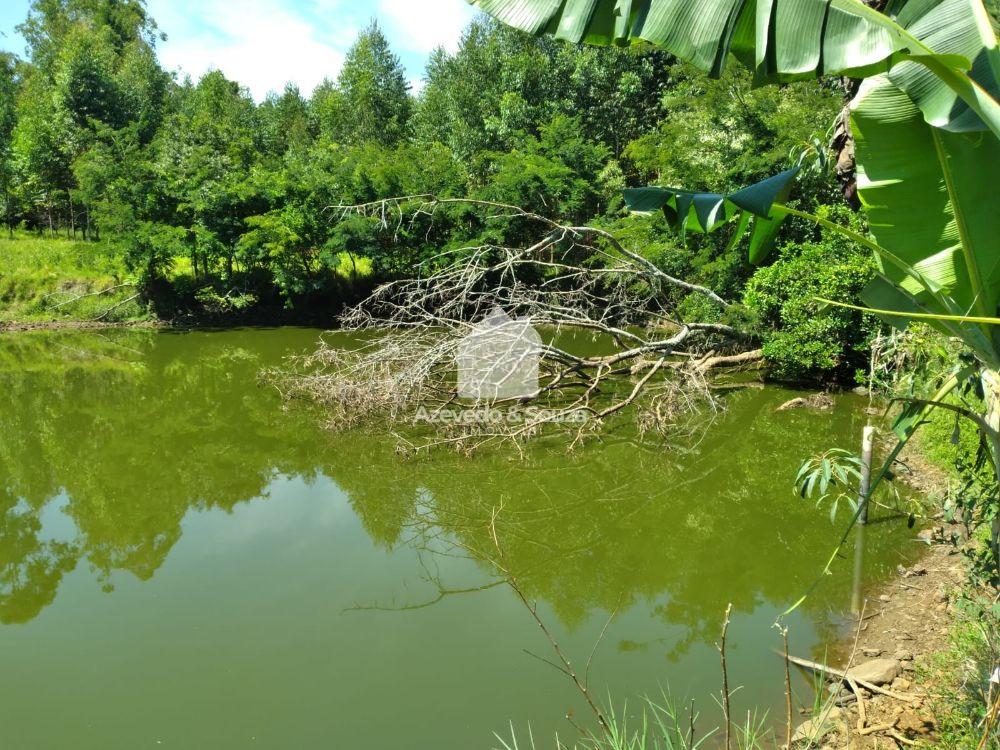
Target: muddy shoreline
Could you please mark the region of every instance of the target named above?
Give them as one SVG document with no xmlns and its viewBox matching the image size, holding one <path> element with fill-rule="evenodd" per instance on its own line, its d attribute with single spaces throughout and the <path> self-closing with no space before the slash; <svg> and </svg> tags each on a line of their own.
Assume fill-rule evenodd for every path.
<svg viewBox="0 0 1000 750">
<path fill-rule="evenodd" d="M 831 699 L 822 713 L 809 717 L 796 728 L 795 747 L 813 746 L 827 749 L 897 747 L 934 743 L 939 722 L 934 712 L 938 678 L 933 662 L 936 655 L 949 649 L 949 633 L 957 615 L 955 603 L 968 577 L 961 546 L 950 541 L 962 538 L 962 527 L 937 521 L 919 533 L 917 543 L 927 544 L 925 552 L 910 567 L 899 566 L 895 577 L 867 592 L 854 626 L 828 664 L 851 674 L 879 674 L 872 689 L 834 678 L 827 685 Z M 924 459 L 917 448 L 905 450 L 903 460 L 910 470 L 900 478 L 915 489 L 929 493 L 947 486 L 947 475 Z"/>
<path fill-rule="evenodd" d="M 92 330 L 115 329 L 166 329 L 180 327 L 168 322 L 157 321 L 107 322 L 66 320 L 64 321 L 0 321 L 0 333 L 40 330 Z"/>
</svg>

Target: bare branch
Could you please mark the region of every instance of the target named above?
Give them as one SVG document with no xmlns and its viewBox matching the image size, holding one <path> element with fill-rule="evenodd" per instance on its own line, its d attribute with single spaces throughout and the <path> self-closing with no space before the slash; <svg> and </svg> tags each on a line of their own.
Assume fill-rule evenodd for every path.
<svg viewBox="0 0 1000 750">
<path fill-rule="evenodd" d="M 54 305 L 49 309 L 54 310 L 73 303 L 85 298 L 104 295 L 125 287 L 134 287 L 136 283 L 130 282 L 126 282 L 93 292 L 78 295 Z M 52 295 L 45 295 L 47 297 Z"/>
<path fill-rule="evenodd" d="M 420 194 L 333 209 L 341 218 L 352 214 L 372 217 L 393 233 L 447 205 L 467 204 L 483 210 L 487 221 L 521 221 L 539 228 L 539 236 L 524 248 L 492 244 L 445 249 L 418 267 L 413 277 L 387 282 L 341 317 L 342 329 L 359 334 L 357 347 L 323 347 L 300 363 L 295 374 L 284 373 L 283 394 L 311 398 L 328 407 L 332 427 L 347 428 L 378 419 L 399 423 L 435 423 L 435 436 L 423 443 L 407 442 L 406 451 L 441 445 L 467 451 L 491 442 L 519 442 L 551 429 L 575 430 L 574 444 L 597 431 L 606 420 L 630 407 L 640 407 L 642 429 L 668 433 L 707 404 L 715 406 L 706 377 L 711 368 L 750 364 L 760 359 L 760 351 L 747 351 L 752 343 L 744 332 L 718 321 L 686 321 L 677 309 L 678 295 L 699 294 L 726 311 L 731 305 L 709 288 L 674 278 L 603 229 L 567 225 L 509 204 L 470 199 L 443 199 Z M 455 367 L 463 343 L 476 333 L 478 324 L 497 309 L 539 331 L 537 392 L 528 399 L 510 395 L 495 370 L 488 374 L 500 383 L 495 395 L 472 402 L 459 398 Z M 513 423 L 444 420 L 453 411 L 468 415 L 480 407 L 520 409 L 528 401 L 535 408 Z"/>
</svg>

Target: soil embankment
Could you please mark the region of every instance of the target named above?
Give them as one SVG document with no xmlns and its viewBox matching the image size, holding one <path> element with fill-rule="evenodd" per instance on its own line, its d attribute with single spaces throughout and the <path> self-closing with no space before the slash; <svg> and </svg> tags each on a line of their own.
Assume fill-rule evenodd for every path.
<svg viewBox="0 0 1000 750">
<path fill-rule="evenodd" d="M 834 697 L 823 714 L 800 725 L 796 732 L 797 745 L 832 749 L 849 748 L 858 750 L 918 745 L 934 746 L 939 721 L 933 711 L 940 678 L 933 663 L 935 655 L 949 649 L 949 632 L 957 613 L 955 601 L 966 581 L 965 559 L 954 539 L 962 539 L 963 527 L 939 522 L 918 535 L 929 547 L 919 561 L 909 567 L 900 566 L 895 577 L 867 595 L 859 622 L 834 666 L 859 679 L 835 679 L 828 687 Z M 947 484 L 946 476 L 914 451 L 906 451 L 905 463 L 911 470 L 903 475 L 904 481 L 922 492 L 932 492 Z M 867 685 L 857 684 L 863 676 Z"/>
</svg>

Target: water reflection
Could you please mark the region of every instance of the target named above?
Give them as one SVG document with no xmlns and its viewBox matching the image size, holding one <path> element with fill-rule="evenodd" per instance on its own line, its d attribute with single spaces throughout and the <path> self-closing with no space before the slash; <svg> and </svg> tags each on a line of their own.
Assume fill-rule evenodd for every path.
<svg viewBox="0 0 1000 750">
<path fill-rule="evenodd" d="M 139 746 L 155 727 L 181 746 L 241 747 L 234 724 L 272 733 L 268 746 L 332 746 L 487 747 L 489 733 L 519 718 L 553 730 L 574 699 L 562 676 L 520 653 L 547 649 L 528 613 L 496 576 L 488 524 L 501 506 L 497 529 L 506 564 L 569 652 L 585 660 L 611 610 L 619 613 L 595 662 L 595 684 L 630 699 L 665 682 L 699 698 L 710 713 L 718 661 L 713 646 L 726 603 L 734 602 L 732 663 L 746 705 L 781 705 L 783 686 L 771 622 L 813 581 L 841 532 L 791 490 L 792 474 L 803 456 L 834 445 L 853 445 L 864 423 L 863 401 L 842 397 L 832 412 L 774 411 L 789 394 L 776 390 L 736 392 L 695 449 L 636 444 L 625 424 L 570 456 L 558 444 L 536 445 L 522 462 L 504 454 L 400 459 L 392 435 L 331 435 L 306 405 L 283 406 L 276 392 L 258 381 L 259 370 L 315 346 L 317 331 L 287 329 L 183 334 L 146 331 L 39 333 L 0 336 L 0 625 L 7 681 L 0 681 L 0 720 L 24 746 Z M 852 549 L 791 621 L 793 650 L 819 652 L 837 631 L 853 595 L 913 555 L 904 522 L 869 525 L 855 587 Z M 59 698 L 67 690 L 60 727 L 36 715 Z M 145 697 L 150 673 L 169 675 L 152 700 Z M 383 721 L 387 704 L 398 720 Z M 342 709 L 328 722 L 329 704 Z"/>
<path fill-rule="evenodd" d="M 190 511 L 225 510 L 266 494 L 277 476 L 330 477 L 345 494 L 370 537 L 389 550 L 402 544 L 424 546 L 443 535 L 488 559 L 487 522 L 494 507 L 504 506 L 497 529 L 512 569 L 530 595 L 548 602 L 563 623 L 573 627 L 591 612 L 653 600 L 659 618 L 685 627 L 685 636 L 671 646 L 672 656 L 713 638 L 724 605 L 732 600 L 736 611 L 752 612 L 763 600 L 780 608 L 796 598 L 820 567 L 836 535 L 825 516 L 793 498 L 788 473 L 805 454 L 858 434 L 864 416 L 845 399 L 832 414 L 773 410 L 785 393 L 755 391 L 737 395 L 693 454 L 635 445 L 623 430 L 568 457 L 554 446 L 533 451 L 527 462 L 512 462 L 505 456 L 481 456 L 472 461 L 449 455 L 404 462 L 395 456 L 391 437 L 327 435 L 303 410 L 283 410 L 275 394 L 257 383 L 257 372 L 290 351 L 305 350 L 316 338 L 312 331 L 285 331 L 174 334 L 143 331 L 4 336 L 0 355 L 0 622 L 27 623 L 53 601 L 63 576 L 85 560 L 110 590 L 112 571 L 128 571 L 141 581 L 153 577 L 181 536 L 182 521 Z M 896 524 L 869 536 L 867 575 L 876 577 L 896 564 L 901 531 Z M 75 529 L 69 539 L 47 539 L 41 514 L 60 497 Z M 830 600 L 846 603 L 852 580 L 849 566 L 842 566 L 810 604 L 820 612 Z"/>
<path fill-rule="evenodd" d="M 153 576 L 181 535 L 181 521 L 190 510 L 231 509 L 238 503 L 264 494 L 277 474 L 315 475 L 321 462 L 320 442 L 302 421 L 290 419 L 257 392 L 256 374 L 269 352 L 242 347 L 238 339 L 202 337 L 195 347 L 186 336 L 139 332 L 4 335 L 0 348 L 0 566 L 0 621 L 27 622 L 52 601 L 62 577 L 84 559 L 105 579 L 114 570 L 127 570 L 143 581 Z M 62 495 L 68 498 L 64 512 L 74 521 L 76 533 L 72 541 L 44 541 L 41 519 L 44 509 Z"/>
</svg>

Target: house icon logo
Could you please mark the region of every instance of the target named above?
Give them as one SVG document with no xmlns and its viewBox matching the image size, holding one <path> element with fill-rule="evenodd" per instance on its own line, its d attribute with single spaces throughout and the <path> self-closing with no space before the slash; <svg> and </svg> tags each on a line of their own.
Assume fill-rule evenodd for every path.
<svg viewBox="0 0 1000 750">
<path fill-rule="evenodd" d="M 497 306 L 459 343 L 456 359 L 458 370 L 458 394 L 461 398 L 489 402 L 535 397 L 539 391 L 539 362 L 542 344 L 540 337 L 527 318 L 513 319 Z"/>
</svg>

